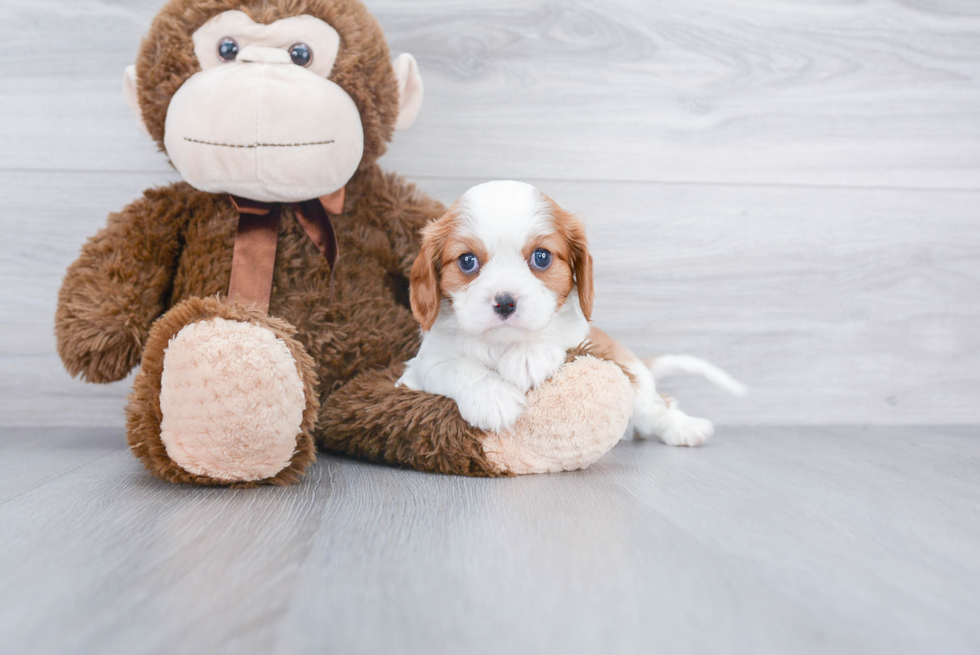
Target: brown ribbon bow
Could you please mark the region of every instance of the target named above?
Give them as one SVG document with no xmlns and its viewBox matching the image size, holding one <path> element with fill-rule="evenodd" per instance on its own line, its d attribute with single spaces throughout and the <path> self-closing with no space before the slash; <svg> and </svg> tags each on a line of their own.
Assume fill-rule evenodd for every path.
<svg viewBox="0 0 980 655">
<path fill-rule="evenodd" d="M 306 233 L 330 264 L 331 275 L 340 256 L 335 232 L 328 215 L 342 213 L 345 199 L 345 187 L 329 195 L 298 203 L 267 203 L 231 196 L 231 202 L 240 215 L 238 229 L 235 241 L 228 297 L 247 304 L 255 304 L 267 313 L 270 301 L 280 218 L 284 206 L 291 206 L 298 221 Z"/>
</svg>

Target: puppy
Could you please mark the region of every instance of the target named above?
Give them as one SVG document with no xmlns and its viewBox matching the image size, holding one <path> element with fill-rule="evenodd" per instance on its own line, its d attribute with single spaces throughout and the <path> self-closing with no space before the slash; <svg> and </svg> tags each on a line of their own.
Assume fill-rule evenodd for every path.
<svg viewBox="0 0 980 655">
<path fill-rule="evenodd" d="M 657 392 L 652 370 L 626 348 L 589 324 L 593 305 L 593 265 L 583 224 L 530 184 L 502 180 L 472 187 L 442 217 L 423 228 L 421 251 L 413 266 L 411 277 L 411 306 L 424 334 L 418 355 L 408 362 L 398 385 L 449 397 L 455 401 L 464 420 L 489 432 L 509 430 L 524 410 L 527 392 L 543 383 L 565 362 L 567 350 L 590 340 L 634 376 L 634 411 L 628 433 L 647 438 L 655 435 L 671 445 L 699 446 L 713 434 L 713 425 L 707 420 L 689 417 Z M 658 360 L 664 373 L 691 370 L 731 383 L 730 389 L 737 392 L 739 384 L 701 359 L 677 357 Z"/>
</svg>

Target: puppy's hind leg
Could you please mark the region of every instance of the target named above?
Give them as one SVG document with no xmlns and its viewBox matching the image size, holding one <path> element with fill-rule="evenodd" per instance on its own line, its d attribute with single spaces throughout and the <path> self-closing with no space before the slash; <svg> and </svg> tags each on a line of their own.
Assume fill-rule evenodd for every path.
<svg viewBox="0 0 980 655">
<path fill-rule="evenodd" d="M 590 340 L 607 353 L 609 357 L 628 370 L 634 376 L 634 411 L 625 436 L 636 436 L 646 439 L 656 436 L 668 445 L 683 446 L 700 446 L 714 434 L 714 428 L 711 422 L 705 419 L 690 417 L 679 409 L 675 400 L 663 397 L 657 392 L 655 379 L 651 369 L 627 348 L 593 325 L 590 331 Z"/>
<path fill-rule="evenodd" d="M 668 445 L 679 446 L 699 446 L 706 442 L 714 433 L 714 425 L 706 419 L 691 417 L 679 409 L 676 400 L 662 396 L 657 392 L 655 380 L 650 370 L 638 358 L 624 364 L 635 379 L 634 388 L 634 411 L 627 434 L 633 432 L 641 438 L 647 439 L 656 436 Z"/>
</svg>

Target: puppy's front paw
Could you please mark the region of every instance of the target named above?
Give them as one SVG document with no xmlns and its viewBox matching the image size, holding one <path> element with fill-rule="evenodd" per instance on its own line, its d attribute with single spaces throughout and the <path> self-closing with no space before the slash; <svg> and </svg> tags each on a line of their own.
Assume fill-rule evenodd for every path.
<svg viewBox="0 0 980 655">
<path fill-rule="evenodd" d="M 462 418 L 475 427 L 485 430 L 495 432 L 510 430 L 522 413 L 527 402 L 526 395 L 515 386 L 505 381 L 488 377 L 485 382 L 473 386 L 466 397 L 456 400 Z"/>
<path fill-rule="evenodd" d="M 503 356 L 497 365 L 497 369 L 502 378 L 512 383 L 525 392 L 538 387 L 554 375 L 565 362 L 567 352 L 559 346 L 549 344 L 523 348 L 515 348 Z"/>
<path fill-rule="evenodd" d="M 672 415 L 668 426 L 659 436 L 662 441 L 668 445 L 696 447 L 705 443 L 714 433 L 714 425 L 707 419 L 691 417 L 678 410 L 672 410 L 668 411 Z"/>
</svg>

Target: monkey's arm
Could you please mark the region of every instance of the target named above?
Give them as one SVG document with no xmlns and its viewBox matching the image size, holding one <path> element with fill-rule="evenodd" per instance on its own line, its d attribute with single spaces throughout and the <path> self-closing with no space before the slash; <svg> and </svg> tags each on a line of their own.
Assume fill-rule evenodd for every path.
<svg viewBox="0 0 980 655">
<path fill-rule="evenodd" d="M 402 365 L 395 365 L 387 369 L 364 372 L 333 393 L 321 407 L 321 417 L 317 442 L 322 449 L 374 462 L 439 473 L 485 477 L 508 475 L 506 468 L 495 466 L 483 449 L 484 432 L 469 425 L 461 418 L 455 402 L 448 398 L 394 386 L 403 369 Z"/>
<path fill-rule="evenodd" d="M 589 465 L 615 445 L 625 431 L 632 411 L 633 394 L 628 378 L 616 364 L 590 355 L 599 354 L 580 347 L 569 352 L 568 361 L 547 383 L 529 393 L 527 407 L 512 431 L 504 433 L 483 432 L 465 422 L 452 399 L 394 385 L 405 368 L 398 363 L 385 370 L 365 371 L 332 393 L 322 405 L 316 440 L 323 449 L 371 461 L 439 473 L 473 476 L 498 476 L 580 469 Z"/>
<path fill-rule="evenodd" d="M 55 324 L 58 351 L 68 372 L 89 382 L 106 383 L 122 379 L 139 363 L 149 327 L 163 312 L 171 289 L 177 260 L 181 251 L 181 233 L 188 209 L 179 200 L 181 184 L 162 189 L 151 190 L 121 212 L 110 215 L 107 226 L 84 245 L 80 256 L 69 268 L 59 293 Z"/>
</svg>

